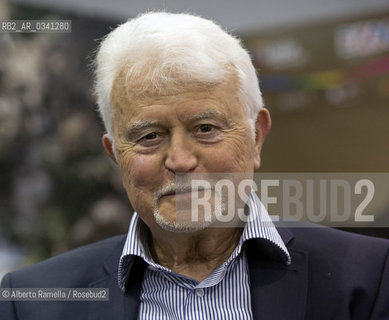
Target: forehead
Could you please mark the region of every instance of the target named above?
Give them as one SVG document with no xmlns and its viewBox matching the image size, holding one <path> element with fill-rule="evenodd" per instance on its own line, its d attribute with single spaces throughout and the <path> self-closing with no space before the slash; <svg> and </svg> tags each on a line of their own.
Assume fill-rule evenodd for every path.
<svg viewBox="0 0 389 320">
<path fill-rule="evenodd" d="M 192 112 L 198 107 L 206 105 L 210 108 L 215 107 L 222 111 L 233 111 L 241 113 L 243 106 L 240 96 L 240 82 L 238 77 L 235 72 L 230 71 L 221 83 L 217 84 L 213 84 L 201 83 L 197 81 L 181 81 L 177 79 L 177 86 L 166 88 L 153 86 L 152 81 L 148 82 L 143 79 L 132 79 L 130 84 L 126 75 L 126 69 L 123 68 L 114 81 L 111 92 L 111 105 L 114 122 L 121 119 L 137 114 L 147 107 L 154 105 L 171 105 L 183 103 L 184 107 Z"/>
</svg>

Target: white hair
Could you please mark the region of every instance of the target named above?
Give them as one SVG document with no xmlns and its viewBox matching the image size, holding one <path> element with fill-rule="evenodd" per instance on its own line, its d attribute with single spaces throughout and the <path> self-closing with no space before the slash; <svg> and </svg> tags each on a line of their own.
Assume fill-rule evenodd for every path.
<svg viewBox="0 0 389 320">
<path fill-rule="evenodd" d="M 255 70 L 248 53 L 241 45 L 239 40 L 224 31 L 212 21 L 188 14 L 175 14 L 164 12 L 152 12 L 141 15 L 122 24 L 107 35 L 100 45 L 95 62 L 95 91 L 99 110 L 109 137 L 113 141 L 112 113 L 110 105 L 111 99 L 111 91 L 116 78 L 122 70 L 126 68 L 125 86 L 131 87 L 131 80 L 141 81 L 142 92 L 149 90 L 161 93 L 167 90 L 173 92 L 180 89 L 189 81 L 193 81 L 203 84 L 217 84 L 222 82 L 229 71 L 234 70 L 239 80 L 239 90 L 253 133 L 257 114 L 263 103 Z"/>
</svg>

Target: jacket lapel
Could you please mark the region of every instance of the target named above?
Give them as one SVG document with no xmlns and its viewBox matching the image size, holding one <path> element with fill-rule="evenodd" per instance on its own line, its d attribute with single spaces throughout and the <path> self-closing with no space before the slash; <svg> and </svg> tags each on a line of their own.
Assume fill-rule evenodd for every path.
<svg viewBox="0 0 389 320">
<path fill-rule="evenodd" d="M 122 320 L 137 320 L 138 310 L 140 302 L 140 295 L 142 286 L 144 269 L 143 261 L 137 257 L 131 257 L 133 260 L 131 264 L 132 266 L 129 271 L 131 271 L 129 275 L 127 290 L 123 293 L 119 287 L 118 282 L 118 272 L 117 272 L 121 251 L 123 247 L 123 242 L 118 250 L 114 251 L 106 261 L 104 265 L 106 276 L 89 284 L 89 288 L 109 288 L 109 301 L 90 301 L 88 304 L 88 320 L 105 320 L 109 319 Z"/>
<path fill-rule="evenodd" d="M 299 320 L 304 319 L 307 296 L 307 290 L 308 260 L 305 252 L 288 248 L 292 261 L 290 265 L 286 265 L 274 244 L 269 241 L 261 239 L 253 239 L 247 244 L 248 248 L 248 256 L 253 317 L 258 320 L 277 319 L 288 319 Z M 290 231 L 284 227 L 278 230 L 286 245 L 293 237 Z"/>
<path fill-rule="evenodd" d="M 93 288 L 109 288 L 109 301 L 90 301 L 88 304 L 88 320 L 97 320 L 116 319 L 120 320 L 129 319 L 136 319 L 137 311 L 137 304 L 134 304 L 135 297 L 128 295 L 123 294 L 119 287 L 117 283 L 117 274 L 112 274 L 105 279 L 95 282 L 88 287 Z"/>
</svg>

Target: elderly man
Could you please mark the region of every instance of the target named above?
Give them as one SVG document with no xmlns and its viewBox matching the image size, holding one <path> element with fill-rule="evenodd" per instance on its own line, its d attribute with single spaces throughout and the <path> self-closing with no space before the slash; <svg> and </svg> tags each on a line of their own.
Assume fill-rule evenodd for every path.
<svg viewBox="0 0 389 320">
<path fill-rule="evenodd" d="M 389 268 L 387 259 L 389 247 L 388 241 L 349 234 L 322 227 L 276 228 L 254 192 L 243 202 L 249 217 L 241 228 L 237 212 L 230 223 L 220 225 L 218 219 L 229 210 L 225 193 L 218 193 L 211 182 L 209 190 L 212 200 L 211 211 L 203 210 L 195 220 L 188 202 L 193 201 L 194 190 L 189 182 L 196 177 L 231 176 L 250 175 L 260 167 L 262 146 L 271 124 L 269 112 L 264 108 L 254 68 L 247 53 L 235 38 L 210 21 L 188 14 L 149 13 L 126 22 L 110 33 L 101 44 L 96 61 L 96 90 L 99 108 L 107 130 L 102 142 L 108 154 L 118 165 L 128 197 L 135 210 L 127 235 L 109 239 L 68 252 L 31 267 L 5 275 L 2 287 L 55 288 L 109 288 L 109 301 L 101 302 L 37 301 L 33 302 L 9 301 L 0 303 L 1 319 L 310 319 L 389 319 Z"/>
</svg>

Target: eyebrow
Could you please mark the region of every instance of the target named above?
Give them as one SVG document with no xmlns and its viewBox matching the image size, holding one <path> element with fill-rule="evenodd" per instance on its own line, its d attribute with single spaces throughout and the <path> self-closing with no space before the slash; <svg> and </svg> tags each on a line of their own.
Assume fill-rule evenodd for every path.
<svg viewBox="0 0 389 320">
<path fill-rule="evenodd" d="M 136 138 L 137 134 L 143 130 L 150 127 L 155 126 L 161 126 L 161 121 L 155 120 L 139 120 L 130 124 L 127 129 L 127 136 L 131 139 L 132 139 Z"/>
<path fill-rule="evenodd" d="M 213 119 L 215 118 L 222 121 L 224 123 L 222 124 L 228 125 L 229 123 L 224 113 L 221 112 L 217 110 L 208 110 L 199 114 L 187 117 L 187 121 L 188 119 L 191 123 L 192 122 L 209 119 Z"/>
</svg>

